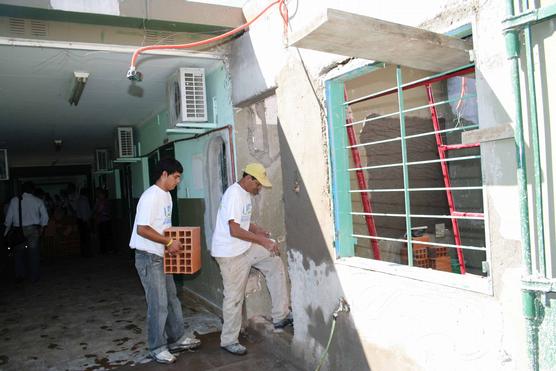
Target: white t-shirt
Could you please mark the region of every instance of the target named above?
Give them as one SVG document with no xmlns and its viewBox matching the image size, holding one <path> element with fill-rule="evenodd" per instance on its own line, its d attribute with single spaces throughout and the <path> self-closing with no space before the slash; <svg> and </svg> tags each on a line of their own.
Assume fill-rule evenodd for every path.
<svg viewBox="0 0 556 371">
<path fill-rule="evenodd" d="M 137 234 L 137 225 L 144 225 L 149 226 L 162 235 L 164 230 L 171 227 L 172 207 L 172 199 L 170 193 L 161 189 L 156 185 L 151 185 L 141 196 L 137 206 L 137 211 L 131 237 L 130 244 L 131 248 L 145 251 L 163 257 L 164 255 L 164 245 L 147 239 Z"/>
<path fill-rule="evenodd" d="M 227 189 L 222 198 L 218 212 L 212 242 L 211 255 L 215 257 L 231 257 L 238 256 L 250 248 L 251 242 L 242 240 L 231 236 L 229 228 L 229 221 L 232 220 L 240 225 L 243 229 L 248 230 L 251 222 L 252 206 L 250 193 L 244 190 L 238 183 L 235 183 Z"/>
</svg>

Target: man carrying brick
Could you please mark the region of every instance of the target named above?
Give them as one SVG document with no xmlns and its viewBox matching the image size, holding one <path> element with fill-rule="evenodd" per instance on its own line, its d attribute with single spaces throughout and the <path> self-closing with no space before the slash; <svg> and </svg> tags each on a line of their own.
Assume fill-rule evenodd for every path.
<svg viewBox="0 0 556 371">
<path fill-rule="evenodd" d="M 217 217 L 215 230 L 213 236 L 211 253 L 219 264 L 223 280 L 224 289 L 223 312 L 223 325 L 221 337 L 221 347 L 231 353 L 237 355 L 243 355 L 247 353 L 247 349 L 237 341 L 241 327 L 242 313 L 242 306 L 245 295 L 246 285 L 251 266 L 262 272 L 266 279 L 272 302 L 272 317 L 275 328 L 282 328 L 293 323 L 292 316 L 289 309 L 289 302 L 284 265 L 281 259 L 278 255 L 279 251 L 276 242 L 270 239 L 270 234 L 265 229 L 251 222 L 252 203 L 251 196 L 257 195 L 263 186 L 268 188 L 272 186 L 266 174 L 266 170 L 261 164 L 251 163 L 245 167 L 242 179 L 229 187 L 223 195 Z"/>
<path fill-rule="evenodd" d="M 172 199 L 170 193 L 180 182 L 183 169 L 181 163 L 174 159 L 162 159 L 158 165 L 156 174 L 158 178 L 155 183 L 142 194 L 138 204 L 135 221 L 130 242 L 130 247 L 135 250 L 135 265 L 145 291 L 147 306 L 147 322 L 148 346 L 151 356 L 156 362 L 168 364 L 175 362 L 177 358 L 170 352 L 177 352 L 198 347 L 201 342 L 197 339 L 187 337 L 184 332 L 184 324 L 181 303 L 177 297 L 175 284 L 172 275 L 165 275 L 163 270 L 165 246 L 170 254 L 176 254 L 182 246 L 180 242 L 164 236 L 164 230 L 171 227 L 172 207 Z"/>
</svg>

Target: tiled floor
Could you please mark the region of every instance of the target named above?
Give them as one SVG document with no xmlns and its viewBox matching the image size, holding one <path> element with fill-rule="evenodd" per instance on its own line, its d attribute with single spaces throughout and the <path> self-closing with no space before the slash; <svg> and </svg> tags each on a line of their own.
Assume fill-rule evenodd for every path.
<svg viewBox="0 0 556 371">
<path fill-rule="evenodd" d="M 18 284 L 4 280 L 0 284 L 0 370 L 105 370 L 118 368 L 133 370 L 180 369 L 183 365 L 189 370 L 296 370 L 265 351 L 261 339 L 246 339 L 251 353 L 245 357 L 239 357 L 228 354 L 218 347 L 218 332 L 220 328 L 220 319 L 211 313 L 199 303 L 182 297 L 186 330 L 204 334 L 202 348 L 194 353 L 190 352 L 180 355 L 176 364 L 170 366 L 156 365 L 146 357 L 145 306 L 144 295 L 131 258 L 126 254 L 86 258 L 75 257 L 60 259 L 53 263 L 43 265 L 43 276 L 37 284 L 26 283 Z"/>
</svg>

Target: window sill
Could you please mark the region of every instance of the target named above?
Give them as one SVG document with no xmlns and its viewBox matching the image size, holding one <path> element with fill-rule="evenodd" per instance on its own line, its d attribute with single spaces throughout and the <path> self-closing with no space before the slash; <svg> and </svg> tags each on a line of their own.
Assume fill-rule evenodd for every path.
<svg viewBox="0 0 556 371">
<path fill-rule="evenodd" d="M 370 259 L 357 257 L 345 257 L 337 260 L 336 264 L 357 268 L 383 273 L 430 283 L 481 293 L 489 295 L 493 295 L 492 282 L 490 277 L 485 277 L 469 274 L 463 275 L 429 269 L 413 267 L 392 263 Z"/>
</svg>

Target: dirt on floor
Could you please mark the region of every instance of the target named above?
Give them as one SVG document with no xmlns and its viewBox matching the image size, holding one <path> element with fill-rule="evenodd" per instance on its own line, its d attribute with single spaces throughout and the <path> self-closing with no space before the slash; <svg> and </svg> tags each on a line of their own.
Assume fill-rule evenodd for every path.
<svg viewBox="0 0 556 371">
<path fill-rule="evenodd" d="M 201 302 L 183 294 L 179 296 L 182 301 L 186 333 L 199 335 L 204 344 L 198 351 L 181 353 L 175 365 L 158 365 L 150 360 L 146 344 L 146 306 L 143 289 L 134 267 L 133 254 L 126 252 L 117 255 L 103 255 L 87 258 L 72 256 L 42 262 L 42 278 L 36 283 L 27 282 L 17 283 L 8 275 L 4 275 L 0 284 L 0 370 L 28 371 L 39 370 L 155 370 L 185 369 L 198 371 L 207 370 L 296 370 L 293 366 L 269 353 L 263 338 L 251 336 L 242 340 L 249 349 L 249 354 L 244 357 L 233 356 L 219 348 L 220 318 L 205 308 Z"/>
</svg>

